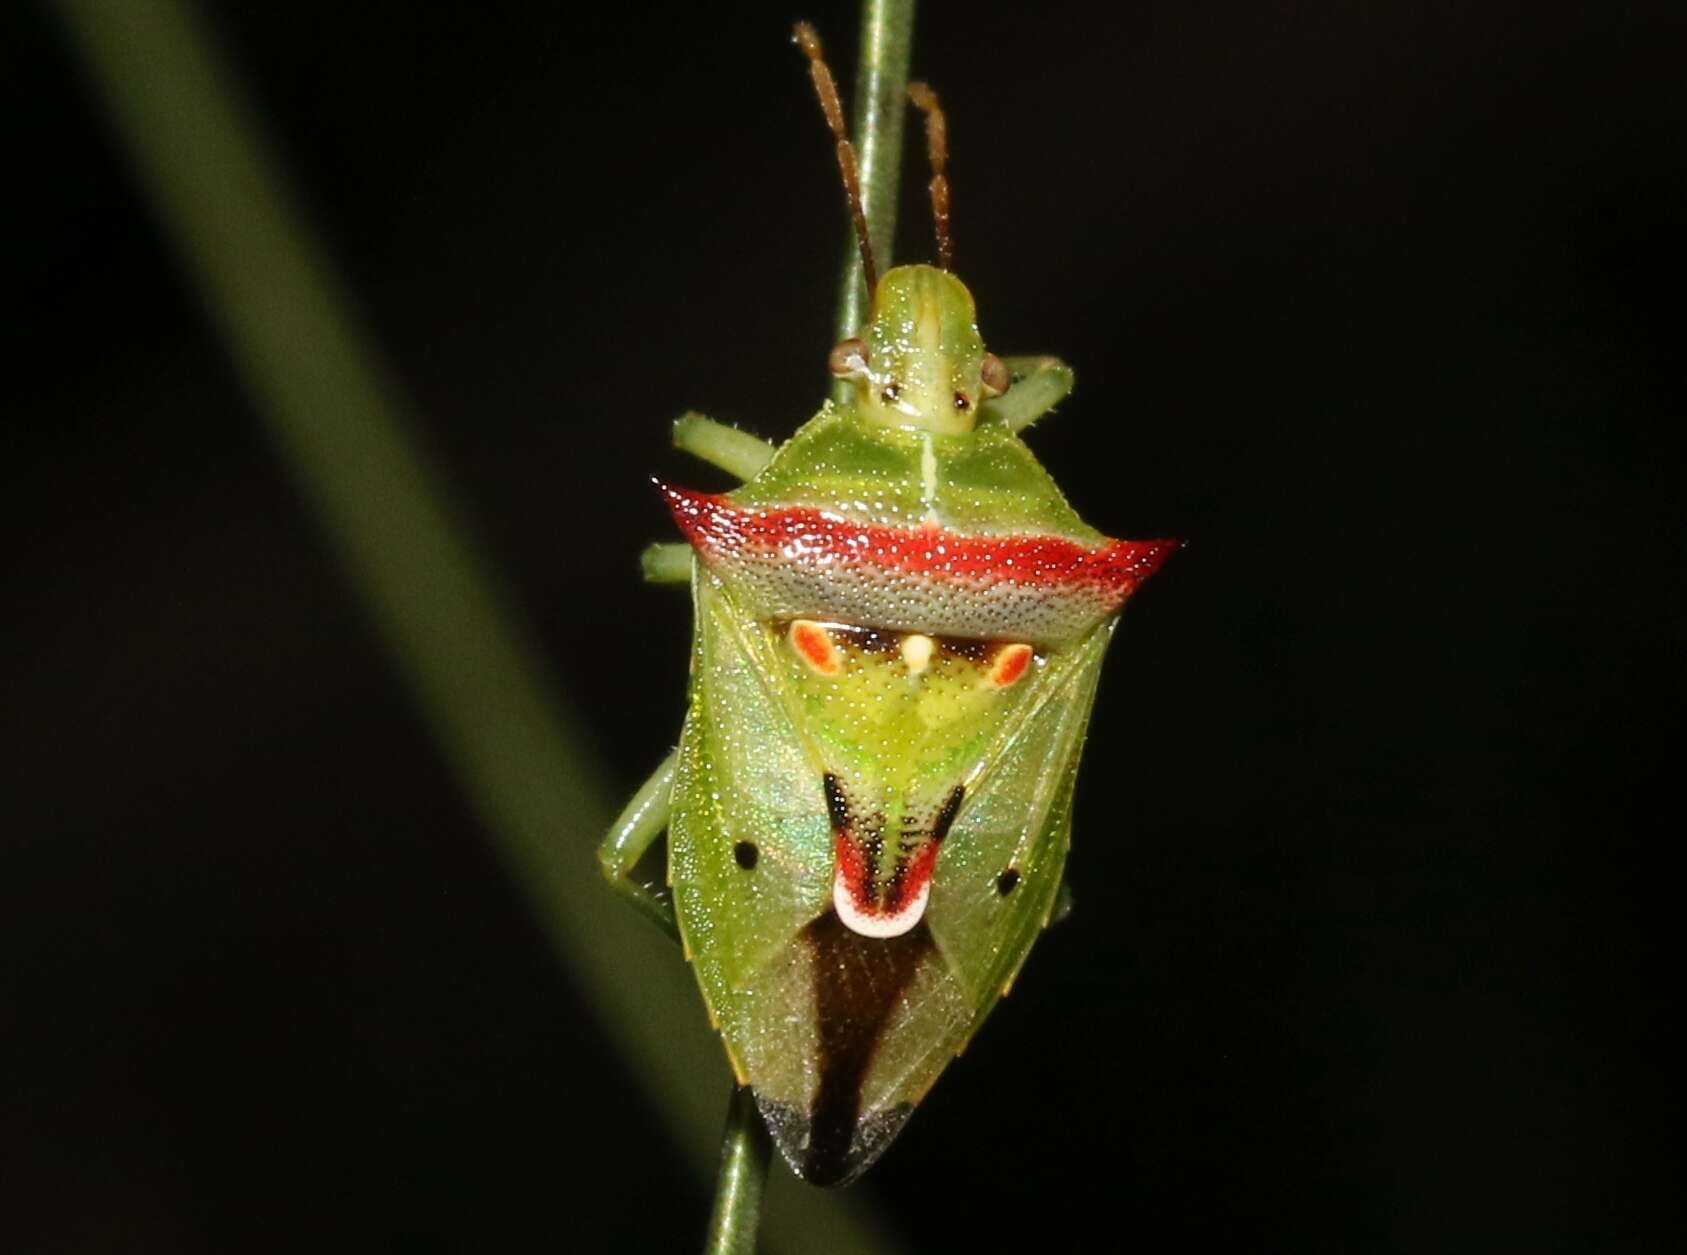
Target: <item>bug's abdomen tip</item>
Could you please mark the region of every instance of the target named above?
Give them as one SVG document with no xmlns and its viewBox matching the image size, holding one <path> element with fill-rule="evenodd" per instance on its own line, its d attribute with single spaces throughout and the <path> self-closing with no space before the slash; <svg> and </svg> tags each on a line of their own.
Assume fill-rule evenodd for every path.
<svg viewBox="0 0 1687 1255">
<path fill-rule="evenodd" d="M 795 1174 L 812 1185 L 826 1187 L 849 1185 L 871 1166 L 897 1136 L 913 1111 L 912 1104 L 901 1104 L 855 1122 L 847 1129 L 818 1128 L 807 1112 L 790 1105 L 767 1100 L 758 1093 L 757 1102 L 763 1119 L 777 1148 Z"/>
</svg>

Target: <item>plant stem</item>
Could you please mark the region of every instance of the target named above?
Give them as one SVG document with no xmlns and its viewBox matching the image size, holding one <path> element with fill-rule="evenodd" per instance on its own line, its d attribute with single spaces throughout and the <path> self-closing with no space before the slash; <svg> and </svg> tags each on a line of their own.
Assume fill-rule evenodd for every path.
<svg viewBox="0 0 1687 1255">
<path fill-rule="evenodd" d="M 718 1039 L 698 1015 L 678 1018 L 670 1009 L 696 997 L 694 982 L 663 939 L 619 905 L 590 870 L 589 851 L 611 818 L 591 752 L 592 736 L 556 701 L 542 661 L 490 565 L 448 504 L 449 486 L 423 456 L 339 276 L 298 208 L 237 78 L 222 60 L 213 34 L 187 0 L 56 0 L 55 7 L 133 162 L 134 169 L 222 334 L 262 420 L 422 711 L 447 762 L 623 1061 L 681 1147 L 705 1147 L 717 1113 L 697 1079 L 725 1072 Z M 787 1251 L 810 1250 L 813 1234 L 825 1233 L 831 1250 L 884 1252 L 892 1241 L 859 1205 L 812 1189 L 767 1205 L 769 1240 Z"/>
<path fill-rule="evenodd" d="M 864 213 L 874 253 L 886 269 L 892 264 L 915 0 L 864 0 L 855 91 L 854 135 Z M 771 1144 L 748 1086 L 734 1088 L 728 1110 L 712 1216 L 705 1244 L 705 1255 L 754 1255 L 762 1195 L 771 1156 Z M 856 334 L 868 304 L 858 250 L 852 237 L 845 244 L 845 259 L 838 293 L 835 325 L 838 340 Z"/>
<path fill-rule="evenodd" d="M 752 1090 L 740 1085 L 732 1090 L 721 1147 L 720 1165 L 714 1207 L 705 1241 L 704 1255 L 754 1255 L 762 1193 L 771 1156 L 771 1142 L 755 1104 Z"/>
<path fill-rule="evenodd" d="M 908 105 L 906 95 L 912 45 L 915 0 L 864 0 L 855 95 L 854 135 L 864 212 L 870 238 L 881 272 L 892 264 L 905 121 Z M 837 302 L 836 340 L 858 333 L 868 304 L 858 252 L 852 234 L 848 237 Z"/>
</svg>

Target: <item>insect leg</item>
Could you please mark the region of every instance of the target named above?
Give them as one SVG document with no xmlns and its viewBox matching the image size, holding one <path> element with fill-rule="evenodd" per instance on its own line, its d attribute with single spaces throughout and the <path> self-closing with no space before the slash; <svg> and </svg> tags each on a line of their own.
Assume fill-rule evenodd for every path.
<svg viewBox="0 0 1687 1255">
<path fill-rule="evenodd" d="M 999 418 L 1013 433 L 1022 430 L 1046 413 L 1067 396 L 1075 385 L 1072 369 L 1056 358 L 1048 356 L 1022 356 L 1003 358 L 1015 381 L 1003 395 L 986 401 L 982 408 L 983 414 Z"/>
<path fill-rule="evenodd" d="M 600 866 L 608 882 L 634 906 L 677 941 L 678 933 L 670 896 L 662 882 L 650 883 L 635 877 L 635 869 L 641 858 L 667 827 L 671 812 L 671 795 L 677 760 L 677 750 L 669 753 L 653 774 L 635 793 L 611 827 L 598 851 Z"/>
<path fill-rule="evenodd" d="M 640 561 L 644 580 L 648 583 L 659 584 L 686 584 L 690 582 L 692 567 L 692 549 L 688 544 L 681 542 L 657 542 L 649 545 L 641 552 Z"/>
<path fill-rule="evenodd" d="M 766 466 L 776 451 L 773 445 L 750 434 L 695 412 L 687 412 L 674 422 L 673 439 L 675 446 L 745 480 L 752 478 Z"/>
</svg>

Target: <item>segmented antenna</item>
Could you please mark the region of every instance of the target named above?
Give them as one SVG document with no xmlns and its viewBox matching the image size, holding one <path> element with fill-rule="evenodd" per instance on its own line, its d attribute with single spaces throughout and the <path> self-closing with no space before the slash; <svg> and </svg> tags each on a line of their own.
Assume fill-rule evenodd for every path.
<svg viewBox="0 0 1687 1255">
<path fill-rule="evenodd" d="M 842 108 L 834 79 L 824 59 L 821 43 L 813 27 L 808 22 L 798 22 L 794 28 L 793 39 L 808 59 L 811 77 L 826 121 L 836 141 L 836 155 L 860 252 L 866 289 L 870 300 L 876 291 L 877 274 L 861 196 L 855 151 L 848 137 Z"/>
<path fill-rule="evenodd" d="M 923 80 L 909 83 L 908 92 L 910 101 L 925 114 L 927 148 L 933 176 L 928 183 L 938 244 L 940 268 L 947 271 L 953 270 L 953 250 L 950 226 L 950 191 L 946 173 L 947 155 L 947 133 L 946 120 L 935 92 Z"/>
</svg>

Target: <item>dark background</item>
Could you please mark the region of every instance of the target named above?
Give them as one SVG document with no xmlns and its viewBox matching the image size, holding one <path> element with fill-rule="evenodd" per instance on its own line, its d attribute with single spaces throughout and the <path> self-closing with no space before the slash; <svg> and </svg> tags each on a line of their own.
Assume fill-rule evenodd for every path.
<svg viewBox="0 0 1687 1255">
<path fill-rule="evenodd" d="M 1149 4 L 925 6 L 914 59 L 950 108 L 958 265 L 998 351 L 1056 351 L 1077 367 L 1079 391 L 1030 441 L 1088 519 L 1117 536 L 1184 535 L 1192 542 L 1132 604 L 1107 669 L 1088 752 L 1071 868 L 1079 912 L 1044 940 L 1017 989 L 860 1188 L 915 1250 L 1079 1245 L 1302 1251 L 1664 1250 L 1679 1239 L 1679 1135 L 1661 1026 L 1680 979 L 1658 948 L 1679 911 L 1662 862 L 1680 818 L 1651 811 L 1680 722 L 1681 227 L 1687 24 L 1675 6 Z M 505 876 L 287 475 L 50 11 L 10 5 L 0 31 L 10 155 L 5 590 L 7 820 L 0 846 L 0 1023 L 7 1063 L 0 1123 L 0 1228 L 13 1250 L 562 1249 L 690 1249 L 708 1205 Z M 667 420 L 690 405 L 781 438 L 820 400 L 842 217 L 827 145 L 786 28 L 796 15 L 816 20 L 848 85 L 856 19 L 848 5 L 577 12 L 531 4 L 291 3 L 207 8 L 425 438 L 520 601 L 619 793 L 632 789 L 677 731 L 688 631 L 682 598 L 637 583 L 636 552 L 669 530 L 646 476 L 721 483 L 667 450 Z M 930 257 L 919 174 L 907 182 L 900 256 Z M 557 833 L 585 877 L 596 832 Z"/>
</svg>

